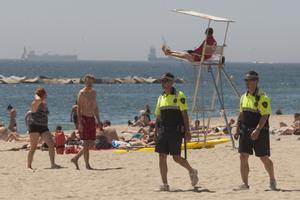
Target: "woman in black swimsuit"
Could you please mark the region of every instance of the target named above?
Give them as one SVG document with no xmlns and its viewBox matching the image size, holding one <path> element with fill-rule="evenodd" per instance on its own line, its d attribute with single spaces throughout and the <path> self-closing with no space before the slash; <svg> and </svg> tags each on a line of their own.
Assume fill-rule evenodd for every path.
<svg viewBox="0 0 300 200">
<path fill-rule="evenodd" d="M 48 145 L 49 149 L 49 155 L 51 164 L 51 168 L 60 168 L 60 166 L 56 164 L 55 163 L 55 159 L 54 142 L 52 136 L 53 135 L 49 132 L 48 125 L 48 116 L 49 112 L 46 103 L 47 94 L 45 90 L 45 89 L 40 87 L 36 90 L 35 94 L 35 98 L 32 103 L 31 108 L 31 117 L 29 121 L 29 130 L 30 144 L 30 148 L 27 161 L 28 161 L 28 168 L 32 169 L 32 163 L 34 154 L 38 144 L 38 143 L 40 136 L 47 145 Z"/>
</svg>

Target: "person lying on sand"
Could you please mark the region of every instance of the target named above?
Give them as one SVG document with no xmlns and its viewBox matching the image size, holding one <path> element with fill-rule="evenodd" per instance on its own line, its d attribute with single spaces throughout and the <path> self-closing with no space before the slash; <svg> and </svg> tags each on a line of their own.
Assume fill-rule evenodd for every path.
<svg viewBox="0 0 300 200">
<path fill-rule="evenodd" d="M 191 125 L 191 131 L 201 130 L 202 128 L 200 125 L 200 119 L 199 121 L 198 119 L 193 122 L 195 123 Z"/>
<path fill-rule="evenodd" d="M 141 128 L 139 132 L 142 133 L 142 138 L 146 136 L 149 136 L 150 134 L 155 132 L 155 122 L 151 121 L 153 122 L 150 122 L 148 127 L 145 127 Z"/>
<path fill-rule="evenodd" d="M 229 134 L 228 129 L 227 131 L 227 126 L 225 125 L 217 127 L 214 129 L 214 131 L 215 133 L 222 132 L 225 134 Z M 235 122 L 235 121 L 234 119 L 230 119 L 230 121 L 228 123 L 229 129 L 230 127 L 230 133 L 232 130 L 233 126 Z"/>
<path fill-rule="evenodd" d="M 272 134 L 285 135 L 300 135 L 300 113 L 295 113 L 294 116 L 294 122 L 289 126 L 285 123 L 284 122 L 280 122 L 279 125 L 280 128 L 272 130 L 271 132 Z"/>
<path fill-rule="evenodd" d="M 145 138 L 143 138 L 139 139 L 135 138 L 129 141 L 125 141 L 121 138 L 118 140 L 113 140 L 112 143 L 112 147 L 118 149 L 127 149 L 140 148 L 147 147 L 155 145 L 154 138 L 154 133 L 151 133 L 150 137 L 148 134 Z"/>
<path fill-rule="evenodd" d="M 29 142 L 29 137 L 27 136 L 21 136 L 21 135 L 14 132 L 12 132 L 7 128 L 3 125 L 5 124 L 0 124 L 0 140 L 2 140 L 6 142 L 14 142 L 12 141 L 19 142 Z"/>
<path fill-rule="evenodd" d="M 135 127 L 143 127 L 148 126 L 150 122 L 149 118 L 149 114 L 144 110 L 142 110 L 141 109 L 139 118 L 135 123 L 134 122 L 132 126 Z"/>
<path fill-rule="evenodd" d="M 25 150 L 29 150 L 30 147 L 29 144 L 25 144 L 20 147 L 15 147 L 5 150 L 1 150 L 0 152 L 11 151 L 18 151 Z"/>
<path fill-rule="evenodd" d="M 0 152 L 13 151 L 20 151 L 25 150 L 26 151 L 30 150 L 30 144 L 23 144 L 23 145 L 19 147 L 14 147 L 9 149 L 1 150 L 0 151 Z M 42 147 L 40 144 L 38 147 L 37 145 L 37 149 L 41 149 L 42 151 Z"/>
<path fill-rule="evenodd" d="M 295 113 L 294 116 L 294 121 L 292 125 L 291 126 L 296 129 L 300 129 L 300 113 Z"/>
<path fill-rule="evenodd" d="M 139 127 L 134 127 L 130 129 L 128 129 L 124 131 L 122 131 L 122 138 L 123 136 L 124 140 L 129 141 L 133 139 L 139 139 L 143 138 L 151 133 L 155 131 L 155 122 L 151 121 L 149 124 L 149 126 L 145 127 L 137 128 Z"/>
<path fill-rule="evenodd" d="M 194 50 L 180 51 L 176 51 L 171 49 L 164 45 L 162 46 L 162 50 L 165 55 L 177 58 L 186 60 L 192 62 L 200 62 L 203 53 L 205 42 L 204 40 L 201 45 L 196 49 Z M 212 57 L 214 47 L 217 45 L 216 41 L 213 36 L 213 29 L 211 28 L 207 28 L 209 29 L 206 29 L 205 33 L 207 37 L 206 44 L 207 45 L 205 51 L 204 60 L 206 60 Z"/>
<path fill-rule="evenodd" d="M 0 123 L 0 140 L 7 141 L 9 133 L 7 128 L 5 127 L 3 123 Z"/>
<path fill-rule="evenodd" d="M 150 123 L 150 126 L 146 128 L 145 127 L 140 129 L 139 132 L 131 133 L 127 133 L 125 134 L 130 134 L 132 136 L 128 138 L 130 139 L 125 140 L 125 138 L 126 136 L 119 137 L 119 140 L 113 140 L 112 142 L 112 146 L 115 148 L 124 149 L 140 147 L 147 147 L 155 145 L 154 137 L 155 135 L 155 123 Z"/>
<path fill-rule="evenodd" d="M 147 146 L 151 143 L 152 144 L 154 144 L 154 139 L 155 127 L 155 123 L 150 123 L 150 126 L 148 127 L 141 128 L 138 133 L 133 134 L 131 140 L 130 138 L 130 142 L 134 142 L 138 141 L 143 143 L 146 147 Z"/>
<path fill-rule="evenodd" d="M 137 147 L 148 147 L 153 146 L 155 145 L 154 136 L 155 135 L 153 131 L 150 135 L 146 135 L 146 136 L 140 139 L 136 139 L 136 138 L 131 140 L 128 142 L 132 148 Z"/>
</svg>

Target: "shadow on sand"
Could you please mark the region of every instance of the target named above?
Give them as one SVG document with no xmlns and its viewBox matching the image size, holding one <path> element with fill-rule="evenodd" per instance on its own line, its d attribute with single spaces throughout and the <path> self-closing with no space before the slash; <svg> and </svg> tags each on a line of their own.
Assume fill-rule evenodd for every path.
<svg viewBox="0 0 300 200">
<path fill-rule="evenodd" d="M 90 171 L 108 171 L 121 170 L 125 168 L 122 167 L 118 167 L 114 168 L 98 168 L 100 169 L 95 168 L 92 170 Z"/>
<path fill-rule="evenodd" d="M 49 167 L 47 168 L 43 168 L 46 170 L 54 170 L 67 169 L 69 167 L 65 167 L 61 166 L 58 168 L 54 168 Z M 37 169 L 32 169 L 35 170 Z"/>
<path fill-rule="evenodd" d="M 194 189 L 182 190 L 184 189 L 173 189 L 167 192 L 175 193 L 188 192 L 202 193 L 206 192 L 207 193 L 216 193 L 216 191 L 212 191 L 208 189 L 199 187 L 195 187 Z M 162 192 L 160 191 L 155 191 L 158 192 Z"/>
<path fill-rule="evenodd" d="M 281 189 L 279 188 L 275 190 L 267 189 L 264 191 L 268 192 L 300 192 L 300 189 Z"/>
</svg>

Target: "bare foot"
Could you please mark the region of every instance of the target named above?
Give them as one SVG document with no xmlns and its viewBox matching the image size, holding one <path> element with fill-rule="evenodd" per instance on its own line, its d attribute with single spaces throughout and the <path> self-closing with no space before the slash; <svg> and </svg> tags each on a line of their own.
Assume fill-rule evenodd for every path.
<svg viewBox="0 0 300 200">
<path fill-rule="evenodd" d="M 162 45 L 162 50 L 165 54 L 166 46 L 165 45 Z"/>
<path fill-rule="evenodd" d="M 170 49 L 168 49 L 164 44 L 162 47 L 162 50 L 166 57 L 167 56 L 170 54 Z"/>
<path fill-rule="evenodd" d="M 60 165 L 54 164 L 51 166 L 51 169 L 58 169 L 62 168 Z"/>
<path fill-rule="evenodd" d="M 34 170 L 30 164 L 28 167 L 28 169 L 29 169 L 34 171 L 35 169 Z"/>
<path fill-rule="evenodd" d="M 167 48 L 166 51 L 166 55 L 169 56 L 172 54 L 171 49 Z"/>
<path fill-rule="evenodd" d="M 164 53 L 166 57 L 167 55 L 168 57 L 167 52 L 167 48 L 164 44 L 161 49 Z"/>
<path fill-rule="evenodd" d="M 72 158 L 71 161 L 75 166 L 76 168 L 76 170 L 80 170 L 78 163 L 78 159 Z"/>
<path fill-rule="evenodd" d="M 87 165 L 86 168 L 88 170 L 94 170 L 94 168 L 93 168 L 89 165 Z"/>
</svg>

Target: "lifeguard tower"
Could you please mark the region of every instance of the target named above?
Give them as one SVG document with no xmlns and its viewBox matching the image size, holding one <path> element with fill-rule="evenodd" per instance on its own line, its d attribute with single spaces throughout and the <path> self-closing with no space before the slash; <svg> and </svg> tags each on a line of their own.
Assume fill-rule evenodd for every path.
<svg viewBox="0 0 300 200">
<path fill-rule="evenodd" d="M 226 26 L 223 43 L 220 45 L 214 46 L 210 46 L 206 45 L 207 37 L 206 36 L 203 48 L 202 55 L 197 55 L 201 58 L 199 62 L 193 62 L 191 63 L 195 66 L 196 74 L 195 86 L 194 90 L 190 115 L 191 120 L 193 120 L 193 116 L 198 116 L 198 113 L 209 113 L 205 116 L 207 117 L 206 123 L 204 114 L 203 117 L 204 140 L 206 143 L 207 137 L 208 129 L 210 125 L 212 114 L 215 110 L 216 99 L 218 99 L 220 106 L 220 112 L 223 118 L 230 136 L 232 142 L 232 146 L 235 147 L 235 145 L 229 124 L 225 108 L 223 94 L 223 85 L 222 83 L 223 77 L 227 80 L 233 91 L 238 98 L 240 98 L 240 94 L 229 76 L 225 70 L 225 59 L 224 52 L 226 45 L 227 36 L 228 34 L 229 24 L 235 22 L 234 20 L 224 18 L 210 15 L 191 10 L 181 9 L 175 9 L 174 12 L 188 15 L 201 18 L 207 20 L 208 22 L 207 28 L 210 28 L 212 22 L 221 23 L 225 23 Z M 213 85 L 214 92 L 213 92 L 210 104 L 210 109 L 205 109 L 203 106 L 200 110 L 199 105 L 201 103 L 201 99 L 199 96 L 202 90 L 204 69 L 206 70 L 211 78 Z M 209 59 L 205 60 L 205 55 L 213 56 Z M 198 133 L 198 142 L 200 137 L 200 133 Z M 214 72 L 214 71 L 216 71 L 216 76 Z M 191 62 L 187 60 L 186 60 L 184 61 Z"/>
</svg>

